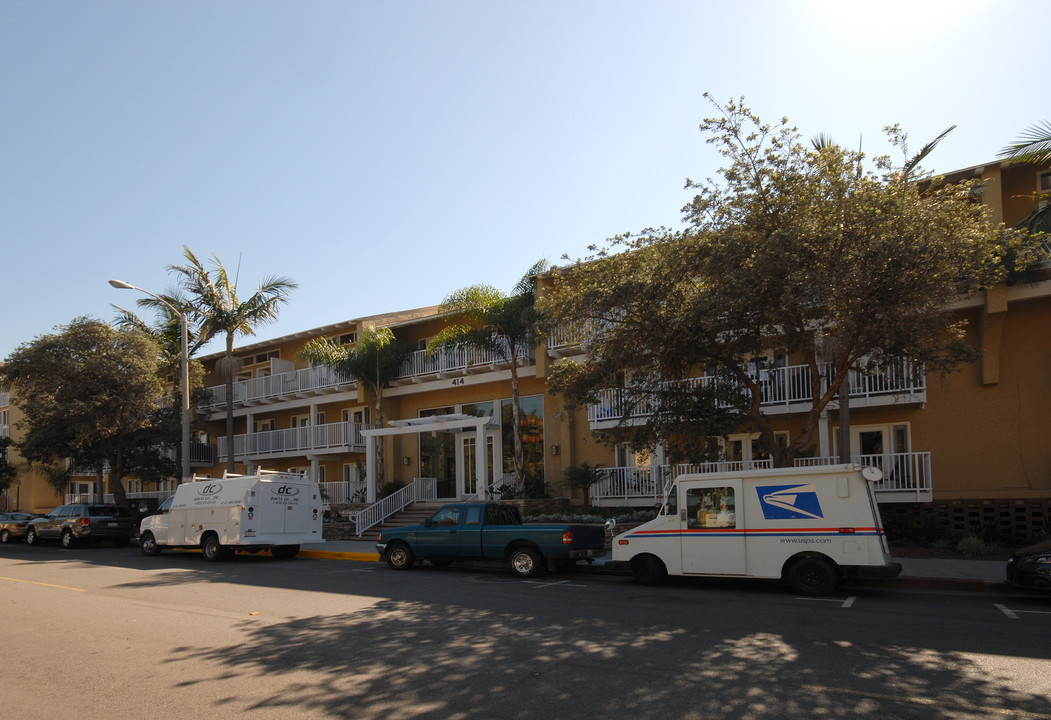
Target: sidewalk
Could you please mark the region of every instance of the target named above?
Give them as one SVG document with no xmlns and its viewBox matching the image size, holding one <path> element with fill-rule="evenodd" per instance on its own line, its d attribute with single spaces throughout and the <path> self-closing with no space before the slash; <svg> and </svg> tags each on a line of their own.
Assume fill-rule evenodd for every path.
<svg viewBox="0 0 1051 720">
<path fill-rule="evenodd" d="M 901 587 L 982 591 L 1004 585 L 1005 563 L 1001 561 L 902 558 L 894 558 L 904 566 L 901 575 L 893 580 L 866 581 L 872 583 Z M 327 559 L 380 562 L 380 557 L 373 541 L 331 541 L 323 543 L 304 545 L 299 556 Z M 600 570 L 609 557 L 608 555 L 596 559 L 594 567 Z"/>
</svg>

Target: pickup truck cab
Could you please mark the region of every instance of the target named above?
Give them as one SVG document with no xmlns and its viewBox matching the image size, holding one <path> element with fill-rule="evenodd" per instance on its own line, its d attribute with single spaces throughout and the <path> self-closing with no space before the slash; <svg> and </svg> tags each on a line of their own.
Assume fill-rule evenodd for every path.
<svg viewBox="0 0 1051 720">
<path fill-rule="evenodd" d="M 409 526 L 383 531 L 377 543 L 378 551 L 392 569 L 401 570 L 410 569 L 417 559 L 425 559 L 436 565 L 445 566 L 455 561 L 495 561 L 505 563 L 516 577 L 529 578 L 546 567 L 551 569 L 581 560 L 591 561 L 604 550 L 605 528 L 600 525 L 565 525 L 523 524 L 518 508 L 512 505 L 492 503 L 454 503 L 442 506 L 422 525 Z"/>
</svg>

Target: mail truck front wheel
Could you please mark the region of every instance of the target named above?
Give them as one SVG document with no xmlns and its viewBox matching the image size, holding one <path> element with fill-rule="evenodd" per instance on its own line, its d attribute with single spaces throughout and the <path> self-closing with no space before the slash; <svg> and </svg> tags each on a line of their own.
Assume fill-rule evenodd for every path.
<svg viewBox="0 0 1051 720">
<path fill-rule="evenodd" d="M 829 561 L 820 558 L 806 557 L 795 561 L 790 567 L 788 573 L 788 579 L 791 586 L 796 593 L 807 596 L 820 596 L 829 594 L 835 589 L 838 583 L 838 576 L 836 570 Z"/>
<path fill-rule="evenodd" d="M 667 577 L 667 570 L 665 564 L 658 557 L 648 554 L 642 554 L 631 559 L 630 566 L 637 583 L 644 586 L 651 586 L 659 584 Z"/>
</svg>

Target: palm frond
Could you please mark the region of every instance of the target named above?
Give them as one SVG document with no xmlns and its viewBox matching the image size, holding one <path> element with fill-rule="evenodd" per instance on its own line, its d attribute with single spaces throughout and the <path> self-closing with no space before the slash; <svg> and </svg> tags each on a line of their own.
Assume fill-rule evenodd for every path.
<svg viewBox="0 0 1051 720">
<path fill-rule="evenodd" d="M 1051 121 L 1044 120 L 1024 129 L 1015 142 L 1004 147 L 998 155 L 998 157 L 1015 161 L 1039 164 L 1051 162 Z"/>
</svg>

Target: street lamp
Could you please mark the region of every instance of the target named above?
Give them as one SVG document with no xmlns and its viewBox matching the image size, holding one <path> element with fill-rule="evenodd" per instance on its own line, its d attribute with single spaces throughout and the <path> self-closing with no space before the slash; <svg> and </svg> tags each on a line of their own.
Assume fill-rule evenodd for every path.
<svg viewBox="0 0 1051 720">
<path fill-rule="evenodd" d="M 181 364 L 182 386 L 182 436 L 181 440 L 182 446 L 182 483 L 189 482 L 191 478 L 190 469 L 190 419 L 188 337 L 188 322 L 187 313 L 181 310 L 159 296 L 153 293 L 123 281 L 112 279 L 108 283 L 115 288 L 136 290 L 152 297 L 164 305 L 179 316 L 181 327 Z"/>
</svg>

